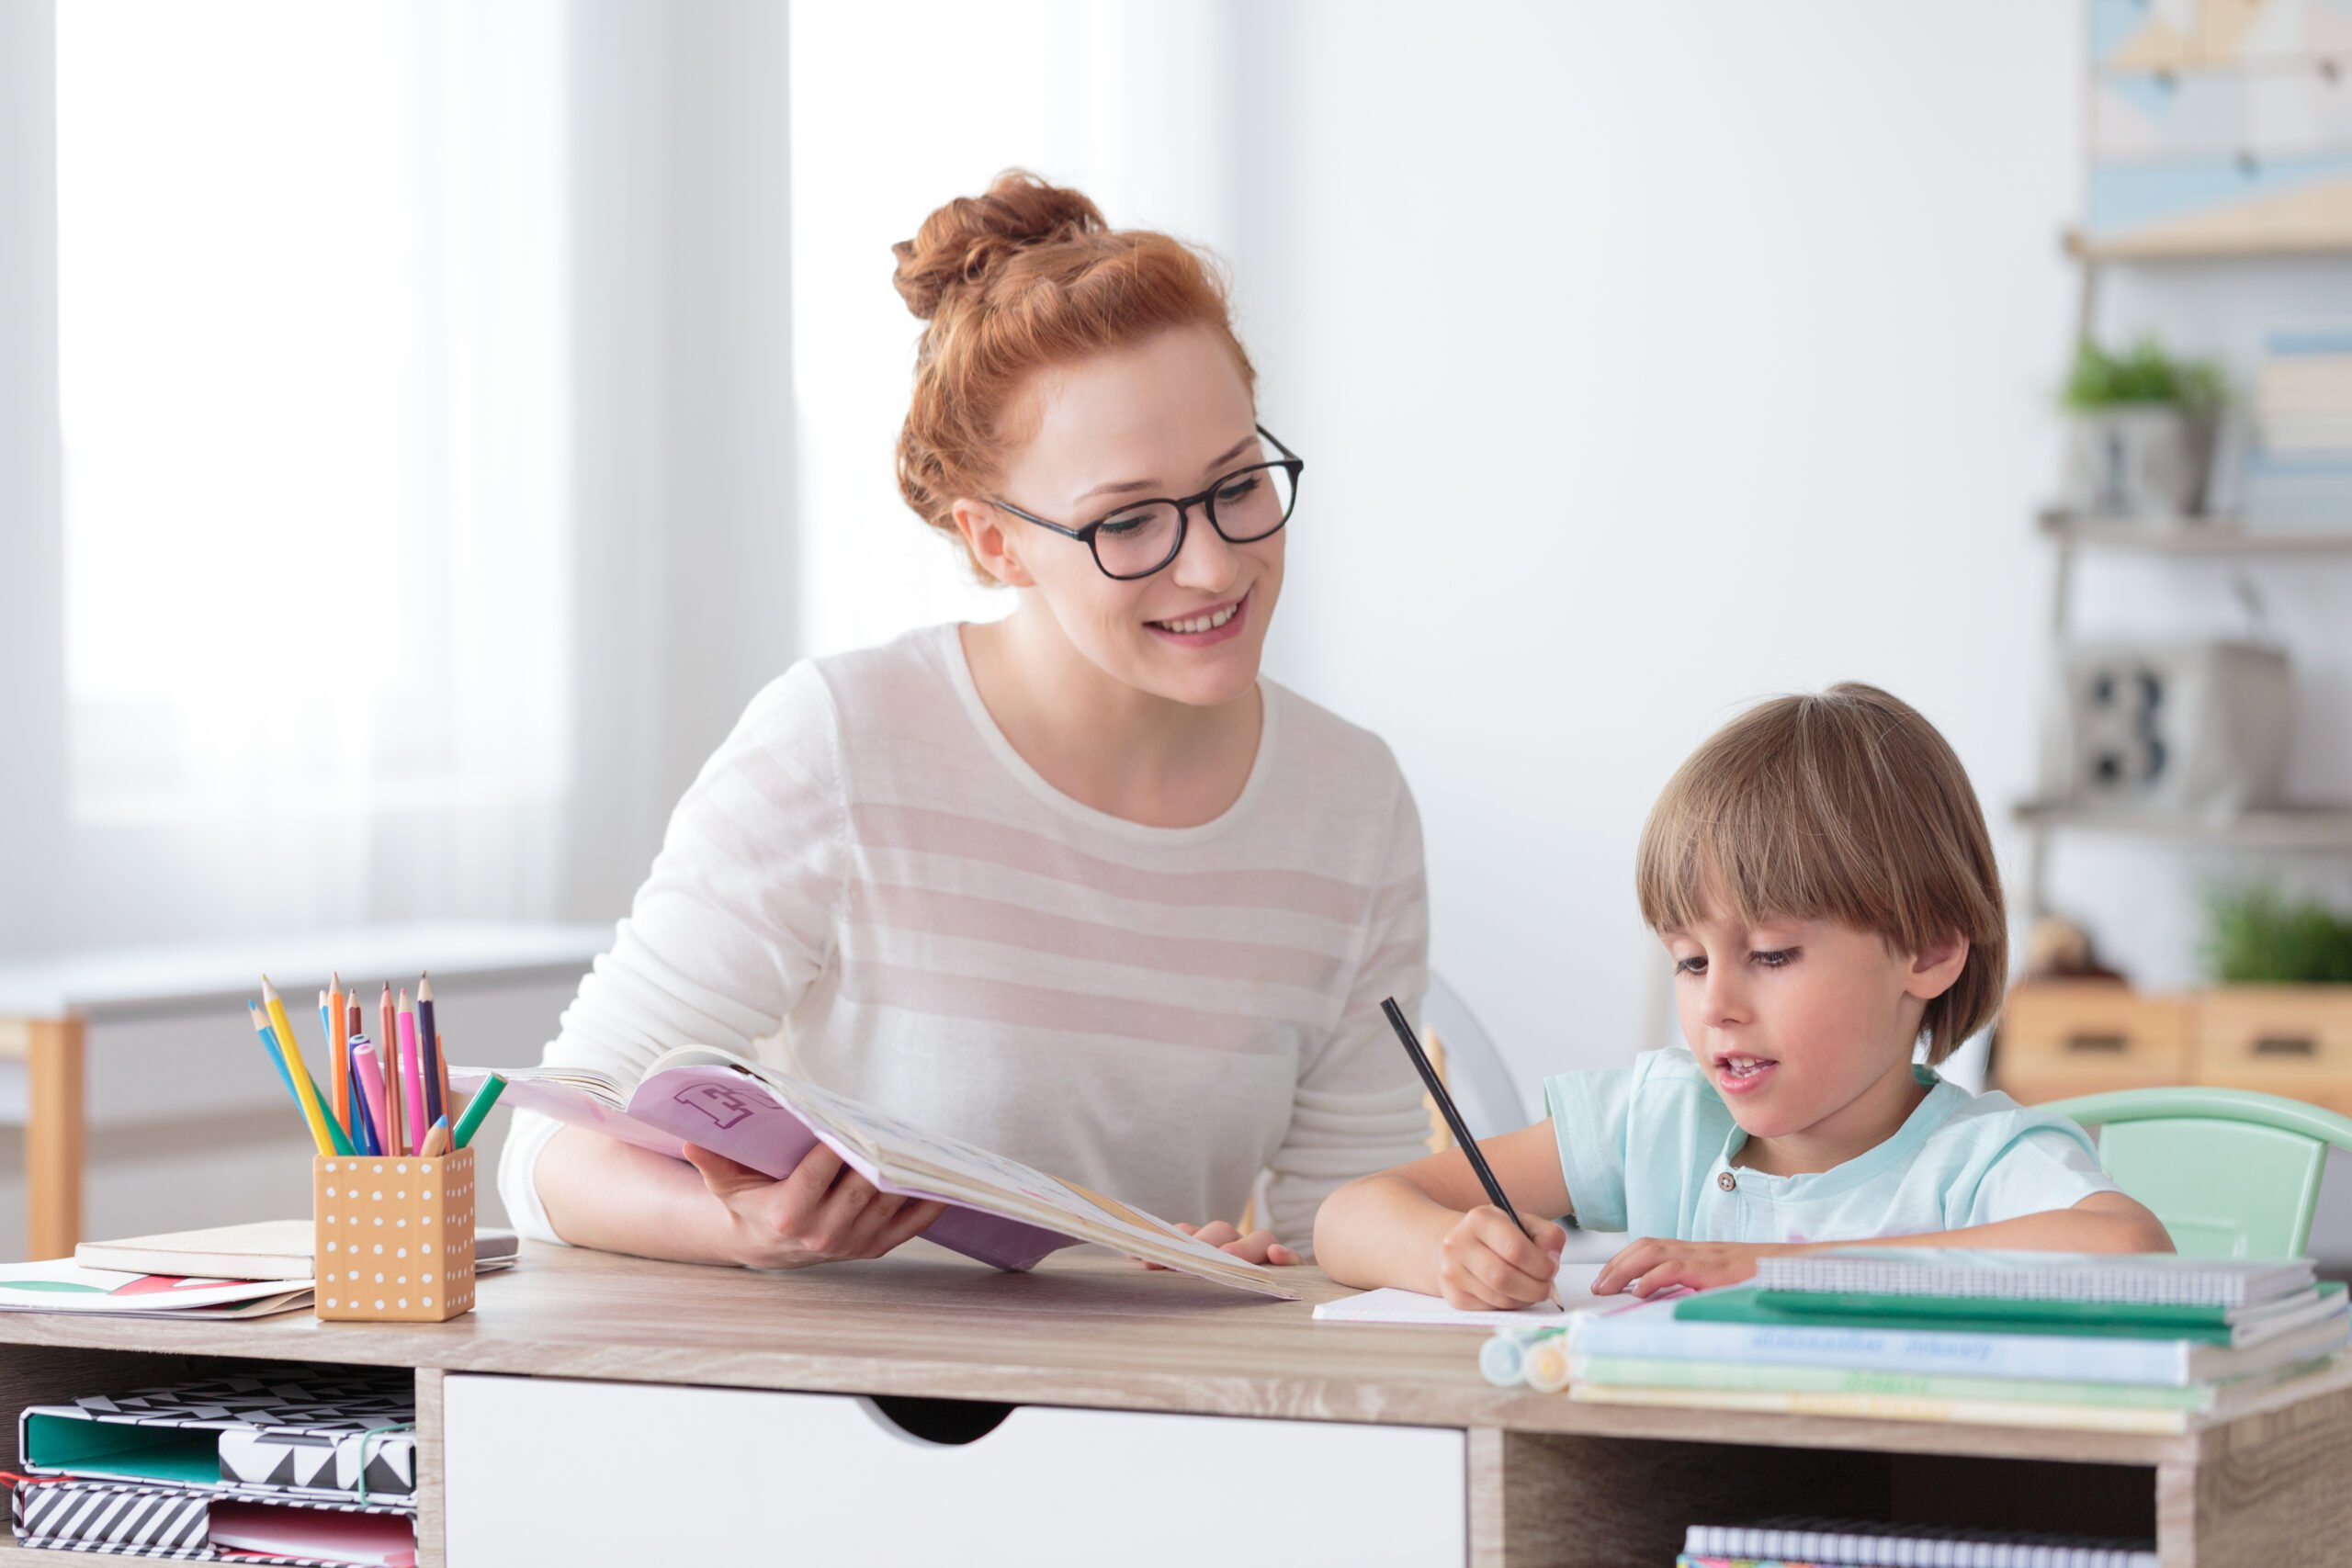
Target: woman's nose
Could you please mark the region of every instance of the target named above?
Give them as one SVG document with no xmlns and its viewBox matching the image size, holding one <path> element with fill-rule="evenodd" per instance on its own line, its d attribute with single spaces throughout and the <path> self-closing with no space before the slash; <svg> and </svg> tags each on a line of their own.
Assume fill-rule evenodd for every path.
<svg viewBox="0 0 2352 1568">
<path fill-rule="evenodd" d="M 1174 580 L 1187 588 L 1218 591 L 1233 581 L 1238 552 L 1217 532 L 1204 511 L 1196 508 L 1188 518 L 1185 538 L 1170 570 Z"/>
</svg>

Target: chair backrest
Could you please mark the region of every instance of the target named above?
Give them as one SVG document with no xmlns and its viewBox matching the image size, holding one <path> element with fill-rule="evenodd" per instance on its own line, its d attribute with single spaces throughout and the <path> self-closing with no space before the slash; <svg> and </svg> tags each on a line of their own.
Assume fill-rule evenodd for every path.
<svg viewBox="0 0 2352 1568">
<path fill-rule="evenodd" d="M 2120 1189 L 2156 1213 L 2184 1257 L 2281 1258 L 2302 1256 L 2309 1238 L 2329 1148 L 2352 1149 L 2352 1120 L 2305 1102 L 2256 1092 L 2212 1088 L 2161 1088 L 2124 1090 L 2045 1103 L 2038 1108 L 2067 1116 L 2098 1132 L 2101 1164 Z"/>
<path fill-rule="evenodd" d="M 1430 973 L 1422 1010 L 1422 1031 L 1442 1052 L 1442 1077 L 1474 1136 L 1481 1140 L 1526 1126 L 1529 1121 L 1509 1071 L 1492 1040 L 1456 990 L 1437 974 Z M 1435 1131 L 1444 1131 L 1440 1120 Z"/>
</svg>

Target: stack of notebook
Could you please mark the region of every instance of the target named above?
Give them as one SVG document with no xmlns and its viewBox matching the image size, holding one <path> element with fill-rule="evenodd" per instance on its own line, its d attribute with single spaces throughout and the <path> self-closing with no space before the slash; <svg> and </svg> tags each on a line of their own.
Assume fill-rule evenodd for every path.
<svg viewBox="0 0 2352 1568">
<path fill-rule="evenodd" d="M 1600 1403 L 2167 1433 L 2233 1415 L 2291 1382 L 2327 1370 L 2347 1341 L 2345 1286 L 2315 1281 L 2311 1264 L 1895 1248 L 1854 1248 L 1763 1260 L 1751 1284 L 1575 1316 L 1566 1330 L 1571 1398 Z"/>
<path fill-rule="evenodd" d="M 406 1371 L 289 1365 L 232 1376 L 25 1408 L 18 1441 L 27 1479 L 14 1488 L 11 1518 L 18 1541 L 26 1546 L 184 1560 L 281 1564 L 288 1568 L 414 1568 L 415 1544 L 413 1378 Z"/>
</svg>

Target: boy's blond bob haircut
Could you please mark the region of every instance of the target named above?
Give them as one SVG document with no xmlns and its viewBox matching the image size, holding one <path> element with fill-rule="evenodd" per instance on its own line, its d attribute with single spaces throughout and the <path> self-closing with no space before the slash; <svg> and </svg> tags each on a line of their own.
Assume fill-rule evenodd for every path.
<svg viewBox="0 0 2352 1568">
<path fill-rule="evenodd" d="M 1753 927 L 1773 919 L 1830 919 L 1877 934 L 1896 953 L 1917 953 L 1956 934 L 1970 943 L 1963 972 L 1947 991 L 1928 1002 L 1922 1021 L 1929 1064 L 1939 1062 L 1996 1016 L 2005 986 L 2007 925 L 1998 874 L 1981 808 L 1961 762 L 1939 733 L 1915 709 L 1877 687 L 1845 682 L 1820 694 L 1775 698 L 1738 716 L 1704 742 L 1670 779 L 1645 825 L 1637 857 L 1637 888 L 1643 918 L 1655 931 L 1688 931 L 1714 915 Z"/>
</svg>

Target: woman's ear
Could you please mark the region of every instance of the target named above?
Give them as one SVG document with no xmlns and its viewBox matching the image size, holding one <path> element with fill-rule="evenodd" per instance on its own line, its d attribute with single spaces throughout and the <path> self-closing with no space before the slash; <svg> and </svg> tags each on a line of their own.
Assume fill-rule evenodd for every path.
<svg viewBox="0 0 2352 1568">
<path fill-rule="evenodd" d="M 1912 956 L 1906 976 L 1905 994 L 1928 1002 L 1947 992 L 1957 981 L 1964 970 L 1971 946 L 1967 939 L 1955 933 L 1927 946 Z"/>
<path fill-rule="evenodd" d="M 990 576 L 1005 585 L 1020 588 L 1034 586 L 1034 580 L 1018 558 L 1004 522 L 1005 514 L 988 502 L 960 497 L 952 503 L 952 516 L 973 557 Z"/>
</svg>

